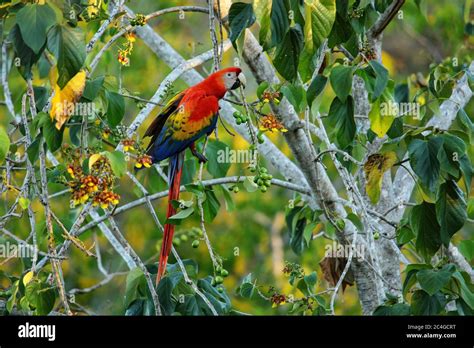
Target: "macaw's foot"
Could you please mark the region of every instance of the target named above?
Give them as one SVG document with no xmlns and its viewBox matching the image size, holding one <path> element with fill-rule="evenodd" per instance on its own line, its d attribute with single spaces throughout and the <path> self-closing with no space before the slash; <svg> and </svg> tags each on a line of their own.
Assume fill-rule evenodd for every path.
<svg viewBox="0 0 474 348">
<path fill-rule="evenodd" d="M 208 160 L 204 155 L 196 151 L 192 152 L 193 155 L 199 159 L 197 160 L 201 163 L 206 163 Z"/>
<path fill-rule="evenodd" d="M 197 157 L 199 162 L 202 163 L 206 163 L 208 160 L 203 154 L 198 152 L 196 149 L 194 142 L 190 147 L 191 151 L 193 155 L 193 156 Z"/>
</svg>

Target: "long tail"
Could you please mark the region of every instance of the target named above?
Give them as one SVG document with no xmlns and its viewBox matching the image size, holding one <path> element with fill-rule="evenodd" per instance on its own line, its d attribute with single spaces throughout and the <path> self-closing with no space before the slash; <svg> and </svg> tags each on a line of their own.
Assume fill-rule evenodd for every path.
<svg viewBox="0 0 474 348">
<path fill-rule="evenodd" d="M 169 172 L 168 176 L 169 180 L 168 208 L 167 213 L 167 218 L 177 213 L 176 210 L 171 204 L 172 200 L 177 200 L 179 197 L 182 172 L 184 157 L 184 151 L 169 158 Z M 166 269 L 167 261 L 171 250 L 175 226 L 171 224 L 165 224 L 162 244 L 160 253 L 156 283 L 157 285 L 162 277 Z"/>
</svg>

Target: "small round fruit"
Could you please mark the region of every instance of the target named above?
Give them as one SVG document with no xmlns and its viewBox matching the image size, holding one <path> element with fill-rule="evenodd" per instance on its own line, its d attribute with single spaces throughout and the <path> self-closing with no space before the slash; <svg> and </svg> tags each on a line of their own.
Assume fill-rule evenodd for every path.
<svg viewBox="0 0 474 348">
<path fill-rule="evenodd" d="M 380 238 L 380 234 L 377 230 L 374 234 L 374 240 L 378 240 Z"/>
<path fill-rule="evenodd" d="M 184 234 L 180 236 L 181 241 L 185 242 L 188 241 L 188 236 L 185 234 Z"/>
<path fill-rule="evenodd" d="M 217 284 L 215 279 L 214 277 L 211 281 L 211 284 L 214 288 Z"/>
<path fill-rule="evenodd" d="M 217 290 L 219 293 L 223 293 L 224 292 L 224 288 L 221 286 L 217 288 Z"/>
<path fill-rule="evenodd" d="M 178 246 L 180 245 L 181 241 L 179 239 L 175 238 L 174 240 L 173 238 L 173 245 Z"/>
<path fill-rule="evenodd" d="M 238 186 L 234 186 L 233 188 L 233 192 L 236 193 L 240 192 L 239 191 L 239 187 Z"/>
<path fill-rule="evenodd" d="M 268 190 L 266 186 L 261 186 L 260 189 L 261 192 L 264 193 L 268 191 L 266 190 Z"/>
<path fill-rule="evenodd" d="M 217 266 L 216 269 L 216 273 L 220 273 L 222 271 L 222 267 L 221 266 Z"/>
<path fill-rule="evenodd" d="M 194 248 L 198 248 L 200 243 L 200 241 L 198 240 L 194 240 L 192 243 L 192 247 Z"/>
<path fill-rule="evenodd" d="M 222 277 L 226 277 L 230 274 L 229 273 L 226 269 L 222 269 L 222 271 L 220 273 Z"/>
<path fill-rule="evenodd" d="M 215 279 L 216 284 L 222 284 L 224 280 L 223 277 L 219 276 L 217 276 L 213 279 Z"/>
</svg>

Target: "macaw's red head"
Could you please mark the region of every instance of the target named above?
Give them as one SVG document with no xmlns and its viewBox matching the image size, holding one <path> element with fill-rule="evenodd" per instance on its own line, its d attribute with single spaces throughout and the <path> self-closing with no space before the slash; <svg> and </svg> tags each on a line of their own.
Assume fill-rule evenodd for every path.
<svg viewBox="0 0 474 348">
<path fill-rule="evenodd" d="M 208 89 L 210 93 L 220 98 L 224 96 L 227 91 L 236 89 L 241 86 L 245 87 L 246 81 L 245 77 L 239 67 L 230 67 L 218 71 L 212 74 L 199 85 Z"/>
</svg>

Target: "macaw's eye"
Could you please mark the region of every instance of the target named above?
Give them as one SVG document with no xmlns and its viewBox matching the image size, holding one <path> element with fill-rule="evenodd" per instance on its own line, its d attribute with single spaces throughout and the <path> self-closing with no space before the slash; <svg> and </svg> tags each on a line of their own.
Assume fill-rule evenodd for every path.
<svg viewBox="0 0 474 348">
<path fill-rule="evenodd" d="M 225 75 L 230 78 L 232 77 L 232 73 L 230 72 Z"/>
</svg>

